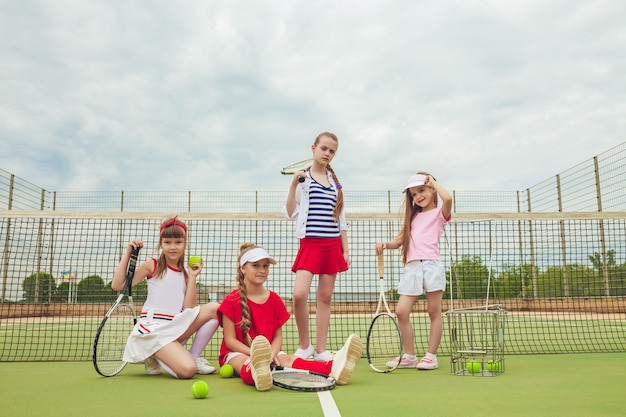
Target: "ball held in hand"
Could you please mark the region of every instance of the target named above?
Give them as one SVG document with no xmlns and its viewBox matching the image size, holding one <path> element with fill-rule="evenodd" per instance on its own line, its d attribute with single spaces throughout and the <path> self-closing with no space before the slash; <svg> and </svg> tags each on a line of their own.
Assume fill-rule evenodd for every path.
<svg viewBox="0 0 626 417">
<path fill-rule="evenodd" d="M 233 367 L 229 364 L 224 364 L 224 365 L 220 367 L 220 376 L 223 378 L 229 378 L 233 376 L 234 372 L 234 371 Z"/>
<path fill-rule="evenodd" d="M 195 381 L 191 388 L 191 392 L 194 398 L 199 399 L 205 398 L 208 396 L 209 390 L 208 384 L 204 381 Z"/>
<path fill-rule="evenodd" d="M 188 261 L 188 265 L 193 268 L 194 266 L 194 265 L 198 264 L 198 265 L 203 263 L 203 261 L 201 257 L 199 256 L 191 256 Z"/>
</svg>

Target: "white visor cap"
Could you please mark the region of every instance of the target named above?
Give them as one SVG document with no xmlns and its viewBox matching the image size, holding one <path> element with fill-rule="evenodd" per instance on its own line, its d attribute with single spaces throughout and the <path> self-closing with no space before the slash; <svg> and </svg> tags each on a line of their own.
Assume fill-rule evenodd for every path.
<svg viewBox="0 0 626 417">
<path fill-rule="evenodd" d="M 415 174 L 410 177 L 406 186 L 404 187 L 403 192 L 405 192 L 410 188 L 424 185 L 425 179 L 426 181 L 426 176 L 422 174 Z"/>
<path fill-rule="evenodd" d="M 240 266 L 242 266 L 248 262 L 255 262 L 264 259 L 268 259 L 271 264 L 275 265 L 276 262 L 269 254 L 265 249 L 258 247 L 249 250 L 242 255 L 240 261 Z"/>
</svg>

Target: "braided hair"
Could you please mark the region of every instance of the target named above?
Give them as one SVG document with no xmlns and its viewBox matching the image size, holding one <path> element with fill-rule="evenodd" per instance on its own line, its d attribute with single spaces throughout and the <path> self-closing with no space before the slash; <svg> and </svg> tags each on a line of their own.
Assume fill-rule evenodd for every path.
<svg viewBox="0 0 626 417">
<path fill-rule="evenodd" d="M 337 199 L 333 214 L 336 221 L 339 221 L 339 218 L 344 205 L 344 198 L 341 184 L 338 178 L 330 164 L 326 166 L 329 172 L 330 172 L 334 182 L 336 183 L 337 189 Z M 338 139 L 336 135 L 332 133 L 328 132 L 323 132 L 317 136 L 313 145 L 317 145 L 322 137 L 327 137 L 333 140 L 338 144 Z"/>
<path fill-rule="evenodd" d="M 240 266 L 240 261 L 243 254 L 252 249 L 260 247 L 250 242 L 245 242 L 240 247 L 240 252 L 237 261 L 236 277 L 237 285 L 240 300 L 240 304 L 242 315 L 240 325 L 244 338 L 245 342 L 249 347 L 252 341 L 249 335 L 249 330 L 252 324 L 250 310 L 248 304 L 247 290 L 246 286 L 245 277 Z"/>
</svg>

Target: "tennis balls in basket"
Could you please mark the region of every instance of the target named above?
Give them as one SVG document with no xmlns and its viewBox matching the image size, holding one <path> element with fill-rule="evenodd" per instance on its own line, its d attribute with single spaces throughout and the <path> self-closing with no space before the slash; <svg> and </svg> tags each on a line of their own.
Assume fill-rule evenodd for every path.
<svg viewBox="0 0 626 417">
<path fill-rule="evenodd" d="M 229 378 L 233 376 L 234 372 L 234 371 L 233 367 L 229 364 L 224 364 L 224 365 L 220 367 L 220 376 L 223 378 Z"/>
<path fill-rule="evenodd" d="M 191 256 L 188 261 L 188 265 L 193 268 L 195 264 L 202 264 L 203 262 L 202 258 L 199 256 Z"/>
<path fill-rule="evenodd" d="M 478 362 L 474 361 L 470 361 L 466 363 L 466 367 L 467 371 L 473 374 L 474 373 L 479 373 L 481 370 L 481 364 Z"/>
<path fill-rule="evenodd" d="M 207 383 L 204 381 L 198 381 L 194 382 L 191 388 L 191 392 L 194 398 L 198 399 L 202 399 L 207 397 L 209 392 L 209 388 Z"/>
<path fill-rule="evenodd" d="M 499 372 L 500 368 L 500 363 L 492 360 L 489 360 L 486 365 L 486 369 L 490 372 L 495 373 Z"/>
</svg>

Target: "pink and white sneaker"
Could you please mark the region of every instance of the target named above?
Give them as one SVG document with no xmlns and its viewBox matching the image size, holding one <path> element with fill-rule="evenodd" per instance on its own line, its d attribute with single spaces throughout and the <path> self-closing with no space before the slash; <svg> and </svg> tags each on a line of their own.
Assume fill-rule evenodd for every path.
<svg viewBox="0 0 626 417">
<path fill-rule="evenodd" d="M 417 365 L 417 369 L 422 370 L 433 370 L 438 368 L 438 363 L 436 358 L 434 359 L 426 356 L 421 359 Z"/>
<path fill-rule="evenodd" d="M 403 369 L 414 368 L 418 365 L 418 361 L 417 358 L 413 359 L 409 359 L 404 355 L 402 355 L 402 360 L 398 357 L 397 357 L 393 360 L 386 363 L 387 366 L 391 368 L 396 368 L 396 364 L 398 364 L 397 368 Z"/>
</svg>

